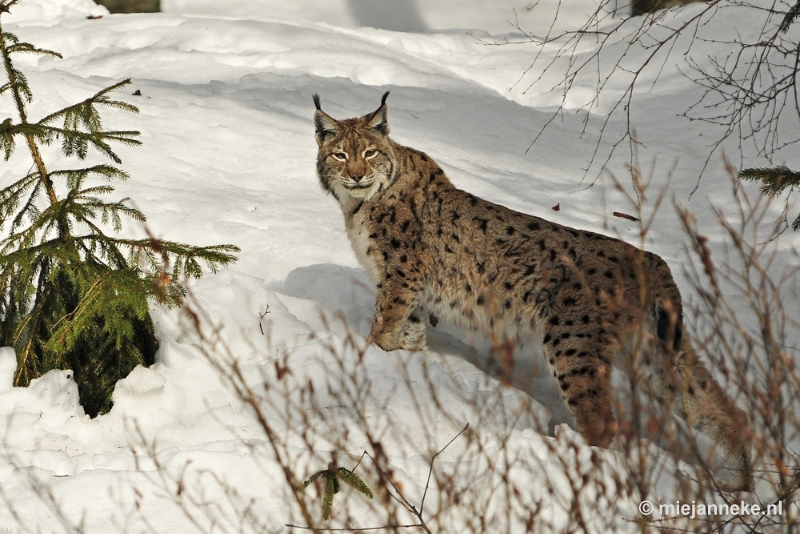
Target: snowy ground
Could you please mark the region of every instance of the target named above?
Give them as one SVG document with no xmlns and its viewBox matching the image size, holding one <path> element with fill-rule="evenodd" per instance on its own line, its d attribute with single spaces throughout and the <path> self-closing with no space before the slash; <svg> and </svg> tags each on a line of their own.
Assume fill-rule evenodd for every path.
<svg viewBox="0 0 800 534">
<path fill-rule="evenodd" d="M 290 353 L 296 380 L 326 384 L 325 343 L 340 344 L 346 330 L 337 322 L 329 333 L 323 321 L 340 309 L 357 335 L 367 335 L 374 293 L 350 250 L 338 205 L 320 191 L 316 178 L 311 95 L 319 92 L 325 110 L 336 118 L 372 112 L 387 89 L 392 137 L 434 156 L 456 185 L 484 198 L 567 225 L 605 232 L 638 243 L 638 226 L 610 214 L 633 209 L 602 177 L 592 189 L 585 187 L 595 175 L 584 173 L 596 144 L 603 106 L 583 137 L 582 101 L 567 102 L 565 115 L 528 151 L 528 145 L 561 100 L 546 84 L 526 90 L 533 76 L 516 84 L 537 49 L 530 46 L 486 46 L 475 38 L 502 39 L 516 8 L 521 25 L 540 33 L 551 9 L 533 17 L 523 1 L 453 0 L 414 10 L 412 2 L 398 2 L 396 18 L 364 8 L 362 1 L 234 1 L 164 0 L 164 14 L 110 15 L 87 0 L 26 0 L 4 19 L 4 30 L 65 57 L 20 61 L 37 96 L 30 113 L 35 117 L 129 76 L 134 82 L 121 96 L 141 109 L 140 115 L 107 114 L 108 125 L 141 130 L 144 147 L 118 149 L 132 180 L 116 187 L 149 216 L 148 227 L 159 236 L 195 244 L 234 243 L 243 249 L 237 264 L 192 286 L 198 303 L 217 326 L 252 383 L 275 373 L 275 363 Z M 189 461 L 196 470 L 208 469 L 237 489 L 243 502 L 254 498 L 255 514 L 270 533 L 303 519 L 273 482 L 283 476 L 265 452 L 263 433 L 249 410 L 226 386 L 170 312 L 154 310 L 162 346 L 153 368 L 137 370 L 118 384 L 112 411 L 93 420 L 84 415 L 68 372 L 52 372 L 27 388 L 11 388 L 14 354 L 7 348 L 0 353 L 0 532 L 58 532 L 63 526 L 42 497 L 45 487 L 81 532 L 189 532 L 190 522 L 147 475 L 158 471 L 141 453 L 140 440 L 152 442 L 163 471 L 176 476 Z M 667 259 L 686 295 L 691 291 L 681 273 L 686 263 L 685 239 L 670 201 L 693 210 L 716 251 L 724 245 L 709 204 L 725 210 L 732 199 L 720 156 L 713 160 L 696 193 L 688 199 L 709 149 L 703 139 L 714 139 L 714 128 L 678 117 L 696 88 L 669 64 L 657 89 L 641 96 L 633 118 L 644 145 L 638 158 L 661 185 L 674 167 L 667 200 L 646 240 L 646 248 Z M 413 496 L 422 493 L 430 453 L 445 445 L 465 423 L 480 417 L 466 407 L 453 407 L 461 416 L 431 428 L 420 422 L 406 373 L 419 382 L 424 356 L 369 350 L 357 370 L 374 384 L 361 414 L 380 425 L 402 424 L 406 439 L 386 439 L 386 451 Z M 527 396 L 492 379 L 483 370 L 486 350 L 468 348 L 469 337 L 441 326 L 431 333 L 433 350 L 425 367 L 452 407 L 461 395 L 496 395 L 496 411 L 485 423 L 501 428 Z M 537 456 L 544 476 L 559 479 L 547 449 L 556 442 L 521 423 L 504 429 L 507 446 L 520 457 Z M 519 388 L 535 395 L 534 419 L 546 425 L 554 389 L 536 363 L 523 361 Z M 600 519 L 589 525 L 597 531 L 636 531 L 638 497 L 611 496 L 617 518 L 609 527 Z M 0 172 L 0 183 L 7 183 L 30 166 L 21 149 Z M 794 261 L 799 235 L 788 232 L 780 237 L 778 264 Z M 593 3 L 584 2 L 560 19 L 564 26 L 581 22 Z M 290 449 L 302 450 L 302 439 L 287 422 L 280 437 Z M 329 406 L 337 425 L 347 426 L 356 415 L 343 406 Z M 357 458 L 366 443 L 356 431 L 345 453 Z M 547 510 L 557 532 L 567 521 L 554 502 Z M 369 527 L 373 518 L 351 497 L 358 523 Z M 608 167 L 625 181 L 625 156 L 614 157 Z M 800 156 L 786 151 L 776 161 L 800 169 Z M 318 436 L 313 444 L 321 459 L 334 447 Z M 526 470 L 524 482 L 535 495 L 539 480 Z M 659 488 L 664 499 L 674 499 L 668 480 Z M 0 114 L 11 114 L 11 101 L 1 100 Z M 626 461 L 616 453 L 603 452 L 610 463 Z M 748 22 L 723 18 L 722 27 Z M 308 473 L 326 465 L 309 461 Z M 579 440 L 564 428 L 563 440 Z M 771 207 L 777 220 L 783 205 Z M 609 132 L 624 127 L 612 121 Z"/>
</svg>

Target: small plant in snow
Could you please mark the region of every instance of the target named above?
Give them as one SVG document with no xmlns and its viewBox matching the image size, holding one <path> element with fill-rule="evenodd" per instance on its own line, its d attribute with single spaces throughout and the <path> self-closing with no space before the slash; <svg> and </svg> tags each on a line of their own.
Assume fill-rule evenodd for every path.
<svg viewBox="0 0 800 534">
<path fill-rule="evenodd" d="M 152 364 L 157 345 L 148 303 L 151 298 L 170 307 L 181 303 L 185 291 L 179 282 L 186 277 L 202 277 L 201 260 L 212 270 L 235 261 L 233 244 L 201 247 L 150 238 L 124 239 L 114 235 L 121 230 L 123 216 L 143 224 L 145 215 L 122 200 L 106 201 L 114 187 L 96 181 L 127 180 L 128 174 L 114 165 L 103 164 L 51 171 L 45 162 L 40 147 L 59 141 L 64 155 L 84 160 L 92 147 L 117 164 L 122 163 L 109 144 L 139 145 L 137 130 L 104 130 L 97 108 L 106 107 L 137 113 L 137 107 L 110 97 L 112 92 L 130 83 L 128 79 L 106 88 L 78 103 L 66 107 L 37 120 L 30 120 L 26 106 L 34 99 L 26 78 L 15 66 L 12 57 L 19 53 L 62 57 L 56 52 L 37 48 L 4 31 L 0 24 L 0 53 L 7 82 L 0 87 L 0 98 L 12 99 L 16 114 L 0 121 L 0 149 L 8 161 L 19 141 L 29 150 L 33 163 L 31 172 L 0 191 L 0 344 L 16 348 L 18 365 L 13 383 L 21 387 L 50 370 L 72 368 L 85 411 L 93 416 L 110 409 L 114 384 L 139 364 Z M 0 0 L 0 16 L 20 0 Z M 171 272 L 163 272 L 163 265 L 171 266 Z"/>
<path fill-rule="evenodd" d="M 355 473 L 343 467 L 337 467 L 335 462 L 330 462 L 327 469 L 319 471 L 303 482 L 297 489 L 302 491 L 322 476 L 325 479 L 322 500 L 322 517 L 325 521 L 329 518 L 333 503 L 334 495 L 339 492 L 340 487 L 339 480 L 343 481 L 355 489 L 360 493 L 369 499 L 373 499 L 373 493 L 363 480 Z"/>
</svg>

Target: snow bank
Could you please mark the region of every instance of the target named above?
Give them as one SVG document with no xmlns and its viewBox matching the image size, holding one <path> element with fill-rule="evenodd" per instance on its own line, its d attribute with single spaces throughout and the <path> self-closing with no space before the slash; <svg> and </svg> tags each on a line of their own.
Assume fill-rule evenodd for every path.
<svg viewBox="0 0 800 534">
<path fill-rule="evenodd" d="M 105 7 L 97 5 L 91 0 L 25 0 L 13 7 L 10 14 L 4 15 L 3 22 L 12 24 L 23 23 L 40 23 L 48 20 L 50 24 L 57 24 L 61 19 L 108 15 L 108 11 Z"/>
<path fill-rule="evenodd" d="M 196 499 L 219 503 L 219 516 L 231 521 L 252 501 L 254 522 L 273 532 L 302 517 L 253 407 L 236 394 L 219 366 L 237 365 L 244 383 L 259 393 L 281 451 L 307 477 L 337 455 L 351 467 L 370 443 L 365 427 L 379 435 L 394 473 L 412 500 L 422 498 L 431 457 L 468 423 L 482 432 L 483 457 L 459 439 L 436 461 L 442 480 L 476 481 L 470 495 L 500 517 L 508 501 L 480 493 L 493 485 L 486 458 L 509 462 L 509 477 L 552 524 L 553 533 L 566 528 L 572 511 L 553 495 L 570 495 L 570 477 L 594 473 L 606 487 L 588 485 L 584 503 L 602 502 L 608 516 L 589 521 L 590 532 L 638 531 L 637 496 L 610 483 L 628 459 L 620 452 L 594 451 L 562 424 L 553 439 L 533 430 L 546 428 L 559 396 L 545 366 L 518 353 L 520 376 L 512 389 L 492 378 L 493 365 L 485 343 L 441 325 L 430 332 L 431 354 L 386 353 L 363 345 L 371 322 L 374 291 L 351 252 L 337 204 L 321 191 L 316 179 L 311 94 L 320 93 L 324 109 L 335 117 L 357 116 L 374 110 L 387 89 L 392 137 L 434 156 L 457 185 L 487 199 L 564 224 L 620 236 L 638 245 L 639 225 L 610 215 L 633 207 L 602 177 L 593 188 L 583 180 L 604 116 L 587 117 L 575 100 L 531 150 L 530 141 L 551 116 L 560 94 L 547 88 L 515 84 L 538 48 L 487 46 L 455 27 L 505 35 L 510 9 L 517 8 L 522 24 L 535 24 L 520 1 L 395 2 L 394 7 L 417 15 L 404 23 L 417 34 L 388 30 L 363 3 L 260 0 L 245 2 L 165 0 L 163 14 L 85 16 L 106 13 L 87 0 L 25 0 L 4 23 L 4 29 L 65 57 L 28 60 L 24 65 L 36 98 L 30 111 L 33 119 L 129 76 L 134 84 L 117 95 L 141 109 L 137 116 L 111 111 L 104 118 L 110 127 L 141 130 L 144 147 L 118 149 L 132 180 L 117 186 L 118 197 L 129 197 L 148 217 L 148 228 L 157 235 L 194 244 L 235 243 L 243 249 L 237 264 L 190 286 L 197 312 L 204 320 L 205 342 L 173 311 L 153 310 L 161 347 L 152 368 L 138 368 L 116 386 L 112 411 L 91 421 L 82 411 L 69 371 L 52 371 L 26 388 L 12 388 L 13 353 L 0 348 L 0 478 L 0 532 L 14 524 L 11 507 L 24 524 L 58 532 L 59 525 L 40 488 L 51 490 L 69 520 L 90 533 L 125 531 L 185 532 L 191 525 L 175 500 L 181 475 Z M 638 157 L 660 179 L 675 169 L 668 197 L 692 208 L 721 256 L 723 239 L 715 231 L 713 206 L 731 206 L 722 165 L 713 164 L 698 193 L 688 201 L 713 128 L 675 117 L 694 89 L 684 77 L 674 77 L 662 92 L 642 96 L 644 104 L 632 115 L 639 137 L 647 142 Z M 686 295 L 689 288 L 681 274 L 685 241 L 673 210 L 662 207 L 644 245 L 669 261 Z M 374 526 L 375 509 L 349 492 L 341 498 L 361 526 Z M 4 184 L 31 166 L 22 149 L 0 171 Z M 776 264 L 792 262 L 798 236 L 786 233 Z M 624 182 L 628 158 L 614 157 L 607 166 Z M 466 519 L 452 513 L 441 530 L 457 531 Z M 672 499 L 675 481 L 666 477 L 655 490 Z M 341 394 L 353 385 L 355 379 L 358 402 L 343 402 Z M 797 153 L 782 153 L 788 166 L 800 167 Z M 439 401 L 449 418 L 427 410 Z M 142 228 L 128 225 L 126 235 L 143 236 Z M 653 461 L 674 465 L 654 448 Z M 0 111 L 10 113 L 11 101 L 0 98 Z M 610 121 L 609 132 L 626 127 L 619 121 Z M 305 405 L 310 385 L 317 403 Z"/>
<path fill-rule="evenodd" d="M 436 32 L 452 30 L 497 34 L 519 33 L 518 25 L 526 31 L 545 35 L 557 13 L 558 19 L 553 31 L 579 27 L 597 7 L 593 0 L 572 0 L 567 8 L 560 8 L 557 3 L 532 2 L 523 0 L 438 0 L 434 2 L 411 0 L 374 1 L 368 0 L 296 0 L 289 2 L 270 0 L 229 1 L 222 6 L 214 0 L 161 0 L 163 12 L 219 17 L 242 18 L 264 18 L 325 23 L 344 28 L 370 27 L 402 32 Z"/>
</svg>

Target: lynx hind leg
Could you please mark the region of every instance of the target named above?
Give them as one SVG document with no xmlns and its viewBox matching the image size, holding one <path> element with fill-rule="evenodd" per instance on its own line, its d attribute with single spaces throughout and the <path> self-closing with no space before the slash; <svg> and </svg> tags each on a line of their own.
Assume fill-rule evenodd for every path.
<svg viewBox="0 0 800 534">
<path fill-rule="evenodd" d="M 747 418 L 744 412 L 735 406 L 700 360 L 687 337 L 683 333 L 683 327 L 676 315 L 668 312 L 669 307 L 657 306 L 652 329 L 656 334 L 655 345 L 638 360 L 638 371 L 648 378 L 642 381 L 643 390 L 689 424 L 695 430 L 709 437 L 715 444 L 713 455 L 723 457 L 722 467 L 710 457 L 698 458 L 708 467 L 712 468 L 718 474 L 725 474 L 724 479 L 717 476 L 717 484 L 725 491 L 749 490 L 752 486 L 752 469 L 750 453 L 750 441 Z M 684 455 L 685 451 L 679 448 L 676 452 Z"/>
<path fill-rule="evenodd" d="M 747 418 L 746 414 L 732 402 L 689 346 L 684 343 L 685 351 L 681 356 L 677 378 L 681 383 L 677 385 L 678 394 L 673 404 L 674 413 L 684 419 L 696 430 L 710 437 L 720 447 L 724 462 L 721 470 L 726 475 L 723 480 L 718 477 L 719 486 L 726 491 L 748 491 L 752 489 L 753 479 L 751 460 L 751 446 Z"/>
<path fill-rule="evenodd" d="M 586 322 L 581 321 L 561 320 L 554 315 L 548 321 L 544 330 L 543 351 L 560 389 L 562 398 L 579 431 L 590 445 L 608 447 L 617 434 L 618 426 L 613 410 L 610 356 L 603 351 L 609 347 L 602 347 L 596 342 L 600 334 Z"/>
</svg>

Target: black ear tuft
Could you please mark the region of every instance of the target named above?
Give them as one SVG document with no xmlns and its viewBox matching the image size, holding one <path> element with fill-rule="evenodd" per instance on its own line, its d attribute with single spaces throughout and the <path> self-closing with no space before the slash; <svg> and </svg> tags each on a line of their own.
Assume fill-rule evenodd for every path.
<svg viewBox="0 0 800 534">
<path fill-rule="evenodd" d="M 389 129 L 387 118 L 387 113 L 386 100 L 389 94 L 388 90 L 383 96 L 381 100 L 381 104 L 377 110 L 369 114 L 365 117 L 368 123 L 370 128 L 378 132 L 382 135 L 388 135 Z"/>
<path fill-rule="evenodd" d="M 312 98 L 313 98 L 314 103 L 317 110 L 321 110 L 321 108 L 320 99 L 318 94 L 314 94 Z M 385 99 L 385 98 L 386 94 L 384 97 L 384 101 Z M 388 96 L 388 91 L 387 94 Z"/>
</svg>

